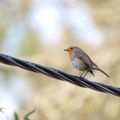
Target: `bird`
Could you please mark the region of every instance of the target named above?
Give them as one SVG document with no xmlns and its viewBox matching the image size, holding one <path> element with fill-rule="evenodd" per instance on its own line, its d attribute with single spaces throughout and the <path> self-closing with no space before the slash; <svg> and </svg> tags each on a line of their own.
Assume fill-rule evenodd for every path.
<svg viewBox="0 0 120 120">
<path fill-rule="evenodd" d="M 96 65 L 88 55 L 88 54 L 81 49 L 81 48 L 75 46 L 71 46 L 66 49 L 63 50 L 69 53 L 68 54 L 70 59 L 70 61 L 71 61 L 74 68 L 80 71 L 82 71 L 82 74 L 79 76 L 82 77 L 82 75 L 85 79 L 85 76 L 89 73 L 91 73 L 94 77 L 95 75 L 94 74 L 94 70 L 100 71 L 102 73 L 108 77 L 110 76 L 101 69 L 101 68 Z"/>
</svg>

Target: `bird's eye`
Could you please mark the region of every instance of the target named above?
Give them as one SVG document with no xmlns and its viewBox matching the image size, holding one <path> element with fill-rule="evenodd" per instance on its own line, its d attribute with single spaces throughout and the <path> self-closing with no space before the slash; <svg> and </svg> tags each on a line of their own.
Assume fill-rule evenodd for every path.
<svg viewBox="0 0 120 120">
<path fill-rule="evenodd" d="M 73 48 L 70 49 L 73 50 Z"/>
</svg>

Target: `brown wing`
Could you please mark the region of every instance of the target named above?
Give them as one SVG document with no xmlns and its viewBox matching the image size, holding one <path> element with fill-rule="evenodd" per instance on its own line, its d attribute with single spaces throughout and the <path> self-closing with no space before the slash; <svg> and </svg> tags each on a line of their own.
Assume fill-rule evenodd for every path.
<svg viewBox="0 0 120 120">
<path fill-rule="evenodd" d="M 76 52 L 76 56 L 80 59 L 90 68 L 92 68 L 92 60 L 90 58 L 84 51 L 80 50 L 79 52 Z"/>
</svg>

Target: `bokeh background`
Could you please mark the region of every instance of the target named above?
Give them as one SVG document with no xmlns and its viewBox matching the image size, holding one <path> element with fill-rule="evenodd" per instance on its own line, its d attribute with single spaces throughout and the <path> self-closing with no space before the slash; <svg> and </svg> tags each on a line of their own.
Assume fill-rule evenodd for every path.
<svg viewBox="0 0 120 120">
<path fill-rule="evenodd" d="M 101 73 L 97 72 L 95 78 L 90 75 L 87 76 L 88 79 L 119 87 L 120 85 L 120 0 L 0 0 L 0 52 L 4 54 L 10 55 L 16 57 L 43 65 L 59 69 L 76 75 L 80 75 L 80 72 L 73 69 L 71 65 L 67 55 L 63 50 L 63 49 L 73 45 L 77 46 L 85 50 L 100 67 L 109 74 L 111 78 L 109 79 Z M 78 87 L 67 82 L 59 81 L 40 74 L 32 73 L 21 69 L 0 64 L 0 108 L 2 108 L 7 117 L 11 120 L 15 111 L 20 115 L 21 119 L 23 119 L 24 114 L 36 108 L 36 112 L 31 116 L 31 120 L 120 120 L 120 98 L 116 97 L 112 95 L 100 93 L 91 90 Z M 0 120 L 7 120 L 4 114 L 0 112 Z"/>
</svg>

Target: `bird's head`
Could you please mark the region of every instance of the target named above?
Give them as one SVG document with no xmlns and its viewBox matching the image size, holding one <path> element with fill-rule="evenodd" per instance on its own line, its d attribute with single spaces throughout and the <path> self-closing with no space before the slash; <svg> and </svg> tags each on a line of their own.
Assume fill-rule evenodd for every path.
<svg viewBox="0 0 120 120">
<path fill-rule="evenodd" d="M 67 52 L 68 52 L 70 59 L 72 59 L 72 55 L 75 48 L 76 47 L 69 47 L 66 49 L 63 50 Z"/>
</svg>

